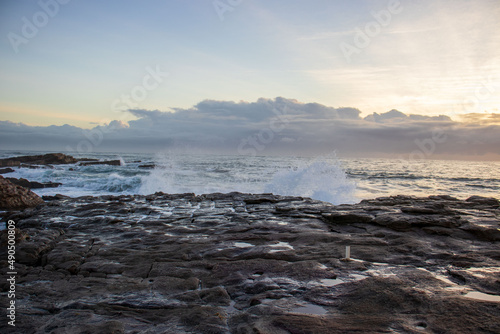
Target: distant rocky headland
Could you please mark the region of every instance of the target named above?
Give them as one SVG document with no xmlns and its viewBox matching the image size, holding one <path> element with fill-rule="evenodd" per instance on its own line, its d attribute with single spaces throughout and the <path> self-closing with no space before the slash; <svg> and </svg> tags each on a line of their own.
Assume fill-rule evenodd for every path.
<svg viewBox="0 0 500 334">
<path fill-rule="evenodd" d="M 16 166 L 23 167 L 29 167 L 39 165 L 52 165 L 69 164 L 73 164 L 82 161 L 87 161 L 91 160 L 96 161 L 95 159 L 77 159 L 71 156 L 60 153 L 50 153 L 48 154 L 40 155 L 22 156 L 3 159 L 0 159 L 0 167 L 12 167 Z"/>
<path fill-rule="evenodd" d="M 49 154 L 39 155 L 23 156 L 1 159 L 0 160 L 0 167 L 16 167 L 39 168 L 39 166 L 48 166 L 66 164 L 72 164 L 79 163 L 84 166 L 91 165 L 98 165 L 102 164 L 115 165 L 120 165 L 120 160 L 100 161 L 96 160 L 98 159 L 86 158 L 82 158 L 78 159 L 71 156 L 60 153 L 47 153 Z M 5 169 L 4 172 L 9 172 L 9 170 Z"/>
<path fill-rule="evenodd" d="M 15 170 L 9 167 L 30 168 L 54 168 L 53 165 L 78 164 L 82 166 L 99 165 L 104 165 L 121 166 L 121 160 L 116 160 L 100 161 L 96 159 L 88 158 L 83 158 L 77 159 L 71 156 L 60 153 L 48 153 L 50 154 L 13 157 L 11 158 L 0 159 L 0 167 L 7 167 L 5 168 L 0 168 L 0 174 L 6 174 L 14 172 Z M 6 180 L 16 185 L 31 189 L 46 188 L 53 188 L 61 186 L 61 183 L 53 182 L 44 182 L 46 183 L 32 181 L 22 178 L 5 177 Z M 2 206 L 0 202 L 0 207 Z"/>
<path fill-rule="evenodd" d="M 27 189 L 0 178 L 2 220 L 15 222 L 16 327 L 8 326 L 4 317 L 0 325 L 2 333 L 361 333 L 500 333 L 500 206 L 498 199 L 475 196 L 463 201 L 447 196 L 416 197 L 398 196 L 366 200 L 354 205 L 335 205 L 306 198 L 236 193 L 199 195 L 158 193 L 147 196 L 110 196 L 70 198 L 60 195 L 40 198 Z M 7 230 L 1 234 L 2 245 L 0 259 L 3 268 L 7 268 Z M 2 305 L 7 305 L 8 282 L 0 281 Z"/>
</svg>

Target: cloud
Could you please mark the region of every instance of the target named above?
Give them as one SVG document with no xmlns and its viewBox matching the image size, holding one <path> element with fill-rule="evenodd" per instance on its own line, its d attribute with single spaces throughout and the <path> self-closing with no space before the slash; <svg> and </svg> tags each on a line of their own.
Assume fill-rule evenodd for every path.
<svg viewBox="0 0 500 334">
<path fill-rule="evenodd" d="M 469 113 L 471 114 L 467 114 L 459 115 L 459 116 L 462 121 L 466 123 L 478 125 L 494 125 L 492 124 L 500 125 L 500 114 L 496 114 L 494 113 L 490 114 L 486 113 Z"/>
<path fill-rule="evenodd" d="M 15 149 L 38 150 L 44 150 L 48 148 L 55 147 L 62 149 L 61 144 L 67 141 L 68 139 L 73 138 L 81 133 L 82 129 L 71 125 L 55 126 L 29 126 L 22 123 L 16 123 L 9 121 L 0 121 L 0 149 Z"/>
<path fill-rule="evenodd" d="M 397 110 L 393 109 L 389 111 L 381 114 L 375 113 L 371 114 L 364 118 L 366 120 L 375 122 L 380 123 L 396 123 L 412 121 L 452 121 L 449 117 L 444 115 L 434 116 L 419 115 L 413 114 L 407 115 Z"/>
<path fill-rule="evenodd" d="M 128 111 L 138 119 L 127 122 L 117 120 L 87 130 L 68 125 L 61 126 L 35 127 L 7 121 L 0 122 L 0 149 L 33 149 L 63 151 L 71 150 L 90 151 L 116 151 L 155 152 L 165 150 L 193 150 L 233 154 L 263 154 L 313 155 L 326 153 L 336 150 L 339 156 L 378 157 L 470 158 L 483 159 L 500 159 L 500 114 L 479 115 L 475 114 L 465 115 L 462 121 L 455 121 L 446 116 L 429 116 L 406 114 L 395 109 L 381 113 L 374 113 L 363 118 L 360 117 L 361 111 L 355 108 L 345 107 L 336 108 L 316 103 L 302 103 L 296 100 L 279 97 L 274 99 L 261 98 L 254 102 L 205 100 L 190 108 L 174 108 L 168 111 L 136 109 Z"/>
</svg>

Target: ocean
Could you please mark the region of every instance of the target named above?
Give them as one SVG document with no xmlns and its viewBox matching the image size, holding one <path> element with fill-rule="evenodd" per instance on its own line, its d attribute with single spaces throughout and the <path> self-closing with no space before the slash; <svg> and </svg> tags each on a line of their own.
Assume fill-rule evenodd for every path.
<svg viewBox="0 0 500 334">
<path fill-rule="evenodd" d="M 463 199 L 476 195 L 500 198 L 500 162 L 461 161 L 441 160 L 351 159 L 338 158 L 333 155 L 313 158 L 300 157 L 238 156 L 210 155 L 206 154 L 186 155 L 163 153 L 154 154 L 108 153 L 70 154 L 77 158 L 95 158 L 101 160 L 121 160 L 122 166 L 98 165 L 91 166 L 67 165 L 56 165 L 51 168 L 15 168 L 15 172 L 4 174 L 4 177 L 24 178 L 33 181 L 62 183 L 61 187 L 53 188 L 33 189 L 39 196 L 61 194 L 73 197 L 89 195 L 94 196 L 113 194 L 149 194 L 161 191 L 165 193 L 190 193 L 201 194 L 219 192 L 269 193 L 308 197 L 336 204 L 349 204 L 372 198 L 395 195 L 427 196 L 444 194 Z M 51 152 L 0 151 L 0 158 L 49 153 Z M 154 165 L 154 168 L 144 168 L 143 165 Z"/>
</svg>

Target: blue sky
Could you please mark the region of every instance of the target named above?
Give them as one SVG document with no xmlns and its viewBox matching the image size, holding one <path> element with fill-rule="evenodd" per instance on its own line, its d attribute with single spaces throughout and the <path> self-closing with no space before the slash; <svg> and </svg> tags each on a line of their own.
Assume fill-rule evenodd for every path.
<svg viewBox="0 0 500 334">
<path fill-rule="evenodd" d="M 112 103 L 142 84 L 150 69 L 159 68 L 168 75 L 133 106 L 139 109 L 172 111 L 176 108 L 189 108 L 204 100 L 256 102 L 259 98 L 285 97 L 305 103 L 314 102 L 335 108 L 351 107 L 360 109 L 362 116 L 397 109 L 408 114 L 447 115 L 455 119 L 466 113 L 498 113 L 500 102 L 500 3 L 496 0 L 400 1 L 248 0 L 191 0 L 131 1 L 61 0 L 57 13 L 32 37 L 15 48 L 9 38 L 13 33 L 23 37 L 23 16 L 32 23 L 38 12 L 43 11 L 38 1 L 7 0 L 0 3 L 0 120 L 41 126 L 69 124 L 87 129 L 116 119 L 125 122 L 138 118 L 132 113 L 113 111 Z M 377 22 L 373 13 L 390 12 L 391 6 L 398 9 L 384 26 L 380 25 L 369 38 L 369 45 L 361 47 L 347 59 L 340 46 L 355 46 L 356 33 Z M 226 5 L 229 10 L 219 15 L 213 3 Z M 52 3 L 57 0 L 41 0 L 42 3 Z"/>
</svg>

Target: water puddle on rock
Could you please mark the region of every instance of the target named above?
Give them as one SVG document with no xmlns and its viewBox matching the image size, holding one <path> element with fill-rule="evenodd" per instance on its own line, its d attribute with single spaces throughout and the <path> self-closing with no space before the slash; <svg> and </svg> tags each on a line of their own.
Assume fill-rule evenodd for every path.
<svg viewBox="0 0 500 334">
<path fill-rule="evenodd" d="M 281 241 L 276 244 L 270 245 L 269 246 L 269 247 L 276 248 L 283 248 L 281 249 L 274 249 L 269 251 L 269 253 L 281 252 L 282 251 L 292 250 L 295 248 L 292 246 L 287 242 L 281 242 Z"/>
<path fill-rule="evenodd" d="M 430 273 L 437 279 L 448 286 L 444 289 L 447 291 L 457 291 L 461 293 L 468 292 L 461 296 L 467 298 L 474 300 L 488 302 L 500 302 L 500 296 L 496 295 L 488 294 L 477 291 L 471 291 L 470 287 L 462 284 L 458 284 L 450 280 L 449 276 L 442 273 L 433 273 L 429 271 L 424 268 L 417 268 L 420 270 L 425 271 Z M 477 277 L 485 277 L 485 274 L 497 273 L 500 269 L 497 267 L 487 267 L 483 268 L 471 268 L 466 271 Z"/>
<path fill-rule="evenodd" d="M 365 273 L 375 277 L 382 277 L 384 278 L 397 276 L 397 274 L 392 271 L 397 268 L 391 267 L 387 267 L 387 269 L 383 268 L 373 269 L 366 270 Z"/>
<path fill-rule="evenodd" d="M 331 287 L 340 284 L 344 283 L 347 281 L 338 278 L 336 279 L 320 279 L 321 285 L 327 287 Z"/>
<path fill-rule="evenodd" d="M 332 279 L 320 279 L 319 281 L 319 285 L 321 286 L 328 287 L 332 287 L 340 284 L 349 283 L 361 280 L 366 278 L 370 276 L 356 274 L 352 274 L 350 275 L 345 277 Z"/>
<path fill-rule="evenodd" d="M 323 315 L 327 313 L 328 311 L 324 308 L 314 304 L 308 303 L 298 307 L 294 308 L 289 312 L 294 313 L 306 314 L 317 315 Z"/>
<path fill-rule="evenodd" d="M 234 246 L 238 248 L 245 248 L 254 247 L 254 245 L 249 243 L 243 242 L 234 242 Z"/>
<path fill-rule="evenodd" d="M 500 302 L 500 296 L 483 293 L 475 291 L 471 291 L 464 295 L 464 297 L 476 300 L 490 302 Z"/>
</svg>

